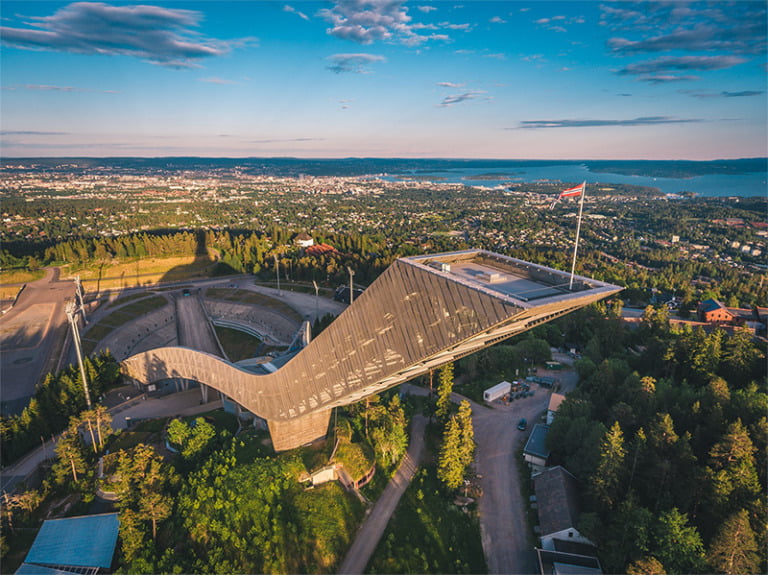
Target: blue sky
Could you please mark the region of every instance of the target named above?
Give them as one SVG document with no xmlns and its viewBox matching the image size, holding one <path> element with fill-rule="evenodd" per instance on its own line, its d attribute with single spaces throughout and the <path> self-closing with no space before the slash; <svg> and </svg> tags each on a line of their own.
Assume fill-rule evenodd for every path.
<svg viewBox="0 0 768 575">
<path fill-rule="evenodd" d="M 768 153 L 766 77 L 766 2 L 616 2 L 335 0 L 329 2 L 215 1 L 142 3 L 2 1 L 0 66 L 0 152 L 4 156 L 222 156 L 519 158 L 524 159 L 708 159 L 764 156 Z"/>
</svg>

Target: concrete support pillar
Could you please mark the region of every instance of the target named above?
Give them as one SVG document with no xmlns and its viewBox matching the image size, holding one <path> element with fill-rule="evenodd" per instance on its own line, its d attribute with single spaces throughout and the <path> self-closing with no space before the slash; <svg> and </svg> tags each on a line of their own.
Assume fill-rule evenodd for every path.
<svg viewBox="0 0 768 575">
<path fill-rule="evenodd" d="M 268 420 L 268 426 L 275 451 L 284 451 L 296 448 L 326 436 L 330 419 L 331 410 L 312 412 L 308 415 L 289 420 Z"/>
</svg>

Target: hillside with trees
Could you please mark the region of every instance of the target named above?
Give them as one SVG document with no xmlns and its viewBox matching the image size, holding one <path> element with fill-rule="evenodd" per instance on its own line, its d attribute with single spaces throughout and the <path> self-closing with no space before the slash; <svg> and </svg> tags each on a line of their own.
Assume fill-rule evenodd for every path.
<svg viewBox="0 0 768 575">
<path fill-rule="evenodd" d="M 762 573 L 766 564 L 766 468 L 768 393 L 766 382 L 764 345 L 758 345 L 745 330 L 730 335 L 723 331 L 670 327 L 665 311 L 647 308 L 642 327 L 632 332 L 616 318 L 604 318 L 596 306 L 560 320 L 567 333 L 586 343 L 583 358 L 577 362 L 581 382 L 561 406 L 549 432 L 548 446 L 552 451 L 551 464 L 561 464 L 579 479 L 585 506 L 578 528 L 598 545 L 600 558 L 607 572 L 652 573 Z"/>
</svg>

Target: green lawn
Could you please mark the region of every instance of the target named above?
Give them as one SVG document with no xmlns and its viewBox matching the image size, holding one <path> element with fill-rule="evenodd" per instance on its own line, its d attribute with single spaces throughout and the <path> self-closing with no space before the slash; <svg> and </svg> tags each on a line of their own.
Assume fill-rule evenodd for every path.
<svg viewBox="0 0 768 575">
<path fill-rule="evenodd" d="M 253 358 L 256 352 L 261 344 L 261 340 L 256 337 L 242 331 L 236 329 L 218 326 L 214 326 L 218 338 L 224 351 L 232 362 L 236 362 L 244 359 Z"/>
<path fill-rule="evenodd" d="M 435 466 L 431 464 L 420 469 L 402 498 L 367 568 L 366 573 L 487 573 L 480 535 L 479 522 L 473 509 L 465 513 L 442 490 L 436 477 Z"/>
</svg>

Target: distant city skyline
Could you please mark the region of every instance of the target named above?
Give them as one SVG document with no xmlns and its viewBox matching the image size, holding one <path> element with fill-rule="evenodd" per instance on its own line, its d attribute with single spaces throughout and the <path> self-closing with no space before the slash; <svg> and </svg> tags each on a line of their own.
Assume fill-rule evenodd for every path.
<svg viewBox="0 0 768 575">
<path fill-rule="evenodd" d="M 721 2 L 463 1 L 336 0 L 329 2 L 205 1 L 133 2 L 3 2 L 0 62 L 2 70 L 0 153 L 3 157 L 62 156 L 353 157 L 551 159 L 711 159 L 768 156 L 766 2 Z"/>
</svg>

